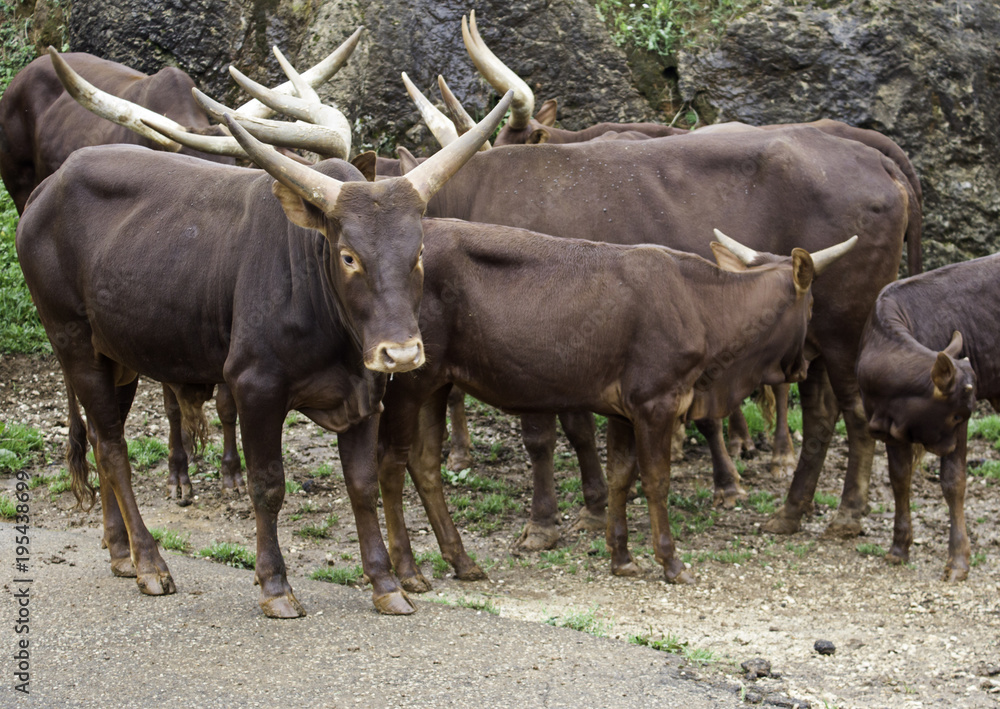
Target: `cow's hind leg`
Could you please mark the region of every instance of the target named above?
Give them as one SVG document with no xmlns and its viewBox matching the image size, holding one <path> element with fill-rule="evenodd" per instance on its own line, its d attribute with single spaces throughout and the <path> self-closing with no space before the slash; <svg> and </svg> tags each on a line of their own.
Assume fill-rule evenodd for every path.
<svg viewBox="0 0 1000 709">
<path fill-rule="evenodd" d="M 112 527 L 105 532 L 105 539 L 112 556 L 112 568 L 115 575 L 130 575 L 132 570 L 120 561 L 120 530 L 117 519 L 121 518 L 127 531 L 131 561 L 139 589 L 146 595 L 163 595 L 175 592 L 176 588 L 167 566 L 158 551 L 157 544 L 142 521 L 131 485 L 131 472 L 124 435 L 124 421 L 134 396 L 137 381 L 134 374 L 126 373 L 109 361 L 101 358 L 97 367 L 87 364 L 73 369 L 67 376 L 86 413 L 90 424 L 101 483 L 105 520 Z M 108 503 L 112 500 L 116 502 L 115 507 Z M 116 388 L 116 382 L 125 382 Z"/>
<path fill-rule="evenodd" d="M 790 477 L 794 471 L 796 463 L 796 458 L 788 424 L 788 417 L 790 385 L 784 384 L 773 387 L 775 400 L 775 430 L 773 440 L 771 460 L 769 466 L 770 473 L 773 477 L 784 478 Z"/>
<path fill-rule="evenodd" d="M 189 505 L 193 496 L 193 492 L 188 470 L 189 464 L 189 445 L 185 445 L 185 436 L 183 430 L 181 409 L 175 393 L 170 385 L 164 384 L 163 389 L 164 406 L 167 417 L 169 430 L 168 437 L 169 454 L 168 459 L 168 469 L 167 498 L 176 500 L 180 503 L 187 502 Z"/>
<path fill-rule="evenodd" d="M 736 459 L 743 457 L 748 457 L 756 453 L 756 448 L 749 430 L 748 424 L 742 410 L 738 408 L 728 417 L 728 439 L 727 452 L 731 458 Z"/>
<path fill-rule="evenodd" d="M 526 551 L 538 551 L 552 548 L 557 544 L 560 534 L 556 523 L 557 507 L 555 491 L 553 461 L 556 432 L 556 416 L 552 414 L 532 414 L 521 416 L 522 438 L 529 457 L 533 475 L 533 491 L 530 517 L 515 544 L 519 548 Z"/>
<path fill-rule="evenodd" d="M 449 393 L 447 402 L 451 427 L 450 450 L 447 465 L 449 470 L 458 471 L 473 467 L 473 460 L 471 452 L 471 443 L 465 407 L 465 392 L 455 385 Z"/>
<path fill-rule="evenodd" d="M 722 506 L 727 509 L 733 509 L 739 501 L 746 498 L 747 494 L 741 485 L 741 479 L 733 461 L 726 449 L 722 432 L 722 422 L 718 419 L 702 419 L 695 422 L 698 429 L 705 437 L 708 442 L 711 454 L 713 469 L 714 497 L 714 504 Z"/>
<path fill-rule="evenodd" d="M 580 468 L 584 505 L 570 530 L 573 533 L 581 531 L 591 532 L 606 530 L 607 518 L 606 512 L 608 496 L 608 489 L 597 448 L 595 419 L 592 413 L 585 413 L 568 413 L 560 414 L 559 419 L 565 433 L 576 453 Z"/>
<path fill-rule="evenodd" d="M 963 581 L 969 576 L 971 550 L 965 524 L 964 507 L 966 479 L 967 421 L 958 433 L 958 444 L 953 452 L 943 457 L 941 461 L 941 485 L 949 510 L 950 524 L 948 558 L 942 579 L 946 581 Z"/>
<path fill-rule="evenodd" d="M 893 493 L 895 510 L 892 546 L 886 555 L 886 561 L 895 564 L 906 563 L 909 559 L 909 550 L 913 540 L 912 523 L 910 509 L 913 463 L 913 452 L 911 444 L 894 441 L 888 441 L 886 445 L 890 481 Z"/>
<path fill-rule="evenodd" d="M 223 451 L 221 461 L 221 468 L 222 488 L 224 492 L 229 491 L 235 494 L 243 494 L 245 487 L 242 472 L 242 465 L 237 445 L 236 426 L 238 414 L 236 404 L 228 385 L 220 384 L 217 389 L 216 398 L 216 406 L 223 430 Z"/>
<path fill-rule="evenodd" d="M 619 576 L 639 576 L 644 572 L 628 550 L 628 530 L 626 506 L 629 494 L 638 474 L 637 462 L 635 454 L 635 438 L 631 424 L 621 419 L 609 418 L 607 430 L 607 449 L 608 461 L 607 468 L 609 493 L 608 500 L 608 522 L 606 530 L 606 544 L 611 557 L 611 574 Z"/>
</svg>

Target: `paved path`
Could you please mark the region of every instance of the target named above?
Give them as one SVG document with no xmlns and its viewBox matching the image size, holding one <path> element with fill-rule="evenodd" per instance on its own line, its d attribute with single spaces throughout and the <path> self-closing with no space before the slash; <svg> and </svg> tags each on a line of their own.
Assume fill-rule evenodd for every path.
<svg viewBox="0 0 1000 709">
<path fill-rule="evenodd" d="M 369 592 L 300 578 L 291 582 L 310 615 L 295 621 L 266 620 L 257 607 L 251 572 L 173 554 L 166 555 L 180 592 L 156 599 L 140 595 L 133 580 L 112 578 L 95 530 L 31 531 L 30 634 L 17 636 L 12 524 L 2 522 L 0 529 L 3 592 L 1 606 L 0 707 L 191 707 L 644 707 L 723 708 L 741 706 L 735 695 L 720 687 L 681 678 L 676 658 L 653 650 L 560 628 L 495 617 L 487 613 L 418 601 L 419 611 L 406 619 L 380 616 L 373 609 Z M 30 637 L 30 697 L 14 692 L 15 642 Z"/>
</svg>

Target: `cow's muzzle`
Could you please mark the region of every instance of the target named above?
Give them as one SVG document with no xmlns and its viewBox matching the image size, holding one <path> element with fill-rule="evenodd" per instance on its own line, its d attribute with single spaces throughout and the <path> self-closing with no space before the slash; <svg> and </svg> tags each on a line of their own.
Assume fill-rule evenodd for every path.
<svg viewBox="0 0 1000 709">
<path fill-rule="evenodd" d="M 417 337 L 402 343 L 384 342 L 379 344 L 374 350 L 371 359 L 365 363 L 367 368 L 384 373 L 406 372 L 422 366 L 425 360 L 423 344 L 421 338 Z"/>
</svg>

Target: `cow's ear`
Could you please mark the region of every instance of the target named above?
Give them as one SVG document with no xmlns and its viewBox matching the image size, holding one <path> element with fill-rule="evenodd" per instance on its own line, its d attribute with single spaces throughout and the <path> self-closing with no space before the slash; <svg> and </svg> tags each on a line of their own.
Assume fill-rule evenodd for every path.
<svg viewBox="0 0 1000 709">
<path fill-rule="evenodd" d="M 957 359 L 963 348 L 963 337 L 959 331 L 954 331 L 950 342 L 942 352 L 953 358 Z"/>
<path fill-rule="evenodd" d="M 417 167 L 418 163 L 416 158 L 405 147 L 399 146 L 397 149 L 397 155 L 400 161 L 400 170 L 402 175 L 405 175 Z"/>
<path fill-rule="evenodd" d="M 932 368 L 931 376 L 934 387 L 934 397 L 938 399 L 945 399 L 949 397 L 954 390 L 956 375 L 956 369 L 952 359 L 949 355 L 944 352 L 939 352 Z"/>
<path fill-rule="evenodd" d="M 539 128 L 532 131 L 532 132 L 528 137 L 526 141 L 527 144 L 543 144 L 548 142 L 550 137 L 549 131 L 544 128 Z"/>
<path fill-rule="evenodd" d="M 740 272 L 749 269 L 736 255 L 721 243 L 713 241 L 710 245 L 711 249 L 719 267 L 723 270 L 733 272 Z"/>
<path fill-rule="evenodd" d="M 324 215 L 320 209 L 303 199 L 293 191 L 276 180 L 272 185 L 272 193 L 278 198 L 287 217 L 292 223 L 305 228 L 317 230 L 325 234 L 324 227 Z"/>
<path fill-rule="evenodd" d="M 374 182 L 376 178 L 376 168 L 377 156 L 374 151 L 366 151 L 356 156 L 350 163 L 360 171 L 367 181 Z"/>
<path fill-rule="evenodd" d="M 544 102 L 540 109 L 534 117 L 536 121 L 537 121 L 543 125 L 551 127 L 555 123 L 557 111 L 557 101 L 554 99 L 549 99 Z"/>
<path fill-rule="evenodd" d="M 800 296 L 808 291 L 815 276 L 815 270 L 812 258 L 806 249 L 796 248 L 792 252 L 792 269 L 793 279 L 796 291 Z"/>
</svg>

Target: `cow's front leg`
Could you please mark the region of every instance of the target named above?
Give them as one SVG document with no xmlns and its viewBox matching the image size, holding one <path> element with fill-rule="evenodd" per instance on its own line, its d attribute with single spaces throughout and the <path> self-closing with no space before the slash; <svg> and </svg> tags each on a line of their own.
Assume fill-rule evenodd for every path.
<svg viewBox="0 0 1000 709">
<path fill-rule="evenodd" d="M 948 505 L 950 521 L 948 559 L 942 578 L 946 581 L 961 581 L 967 579 L 970 568 L 970 543 L 967 535 L 964 508 L 966 484 L 967 422 L 956 433 L 958 440 L 955 450 L 941 459 L 941 484 L 945 499 Z"/>
<path fill-rule="evenodd" d="M 910 497 L 912 485 L 913 451 L 910 443 L 891 440 L 886 443 L 889 476 L 894 498 L 894 524 L 892 545 L 885 558 L 889 562 L 895 564 L 906 563 L 909 559 L 909 550 L 913 540 L 910 506 Z"/>
<path fill-rule="evenodd" d="M 639 472 L 647 499 L 656 560 L 663 567 L 665 577 L 669 583 L 695 583 L 695 577 L 675 555 L 675 546 L 670 529 L 668 513 L 668 502 L 670 483 L 670 438 L 677 419 L 675 411 L 661 412 L 662 405 L 650 405 L 647 415 L 634 418 L 636 449 Z"/>
<path fill-rule="evenodd" d="M 223 431 L 223 450 L 221 462 L 222 491 L 236 494 L 243 494 L 245 487 L 242 472 L 242 465 L 237 446 L 236 425 L 238 413 L 235 401 L 229 388 L 226 384 L 220 384 L 217 389 L 216 398 L 216 406 Z"/>
<path fill-rule="evenodd" d="M 797 466 L 784 504 L 762 527 L 765 532 L 781 534 L 791 534 L 800 530 L 802 516 L 813 508 L 813 499 L 828 448 L 835 433 L 835 424 L 840 411 L 822 361 L 818 359 L 810 363 L 807 378 L 799 384 L 803 416 L 803 441 Z"/>
<path fill-rule="evenodd" d="M 373 415 L 337 435 L 345 479 L 357 527 L 363 570 L 373 586 L 373 603 L 380 613 L 391 615 L 406 615 L 415 612 L 416 608 L 391 573 L 390 559 L 379 528 L 377 511 L 378 483 L 376 451 L 379 416 Z"/>
<path fill-rule="evenodd" d="M 607 468 L 609 495 L 608 500 L 608 519 L 606 531 L 606 544 L 611 557 L 611 571 L 614 576 L 641 576 L 643 570 L 631 555 L 628 549 L 627 500 L 638 473 L 635 451 L 635 438 L 632 425 L 626 421 L 616 418 L 609 417 L 607 429 Z"/>
<path fill-rule="evenodd" d="M 525 551 L 539 551 L 555 547 L 560 536 L 556 521 L 557 507 L 554 479 L 553 461 L 556 433 L 556 416 L 552 414 L 531 414 L 521 416 L 522 439 L 530 460 L 533 476 L 532 502 L 529 520 L 515 543 L 517 547 Z"/>
<path fill-rule="evenodd" d="M 581 531 L 590 532 L 606 530 L 607 522 L 606 512 L 608 497 L 608 489 L 601 464 L 596 441 L 596 426 L 593 413 L 564 413 L 559 415 L 559 420 L 566 435 L 576 453 L 580 468 L 584 506 L 570 530 L 573 534 Z"/>
<path fill-rule="evenodd" d="M 850 404 L 842 407 L 842 412 L 846 426 L 848 443 L 848 462 L 841 499 L 836 514 L 824 532 L 824 536 L 836 538 L 854 538 L 862 533 L 862 518 L 868 513 L 869 484 L 874 455 L 875 442 L 869 430 L 867 420 L 864 414 L 859 393 L 855 393 Z"/>
<path fill-rule="evenodd" d="M 279 393 L 272 396 L 261 396 L 255 392 L 233 387 L 242 424 L 241 431 L 247 463 L 247 480 L 256 522 L 257 549 L 255 579 L 260 588 L 259 604 L 265 615 L 276 618 L 293 618 L 303 616 L 307 613 L 295 597 L 287 578 L 285 563 L 279 547 L 277 521 L 285 493 L 285 483 L 281 452 L 281 440 L 282 426 L 286 412 L 285 403 L 287 398 Z"/>
<path fill-rule="evenodd" d="M 481 580 L 488 577 L 465 551 L 461 537 L 447 508 L 440 469 L 442 454 L 442 445 L 446 403 L 445 389 L 439 389 L 421 408 L 418 415 L 419 426 L 410 452 L 408 468 L 436 536 L 443 558 L 453 566 L 456 578 L 467 581 Z"/>
<path fill-rule="evenodd" d="M 740 500 L 746 499 L 747 494 L 741 485 L 741 479 L 733 461 L 727 452 L 722 432 L 722 422 L 718 419 L 703 419 L 695 422 L 698 429 L 705 437 L 709 445 L 713 466 L 714 504 L 722 506 L 727 509 L 733 509 Z"/>
</svg>

